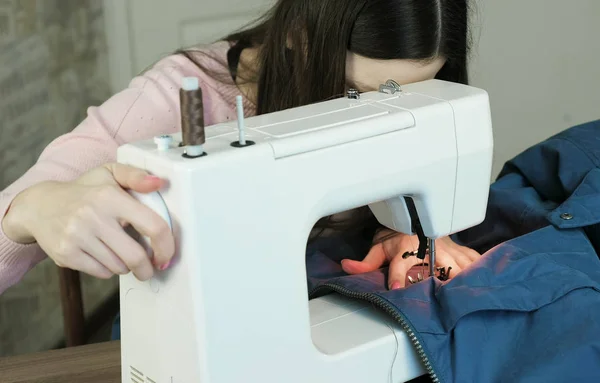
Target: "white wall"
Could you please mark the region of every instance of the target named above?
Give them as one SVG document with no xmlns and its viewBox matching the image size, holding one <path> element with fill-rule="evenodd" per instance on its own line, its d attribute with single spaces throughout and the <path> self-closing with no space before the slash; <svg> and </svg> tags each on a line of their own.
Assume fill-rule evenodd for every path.
<svg viewBox="0 0 600 383">
<path fill-rule="evenodd" d="M 600 118 L 600 0 L 477 0 L 475 6 L 474 55 L 472 63 L 472 84 L 486 89 L 490 94 L 493 117 L 495 144 L 494 176 L 499 171 L 504 162 L 528 147 L 556 133 L 576 124 Z"/>
<path fill-rule="evenodd" d="M 129 84 L 131 78 L 142 72 L 160 59 L 167 56 L 179 48 L 200 44 L 209 43 L 228 34 L 252 21 L 270 7 L 274 0 L 111 0 L 103 0 L 111 77 L 111 87 L 116 93 Z"/>
</svg>

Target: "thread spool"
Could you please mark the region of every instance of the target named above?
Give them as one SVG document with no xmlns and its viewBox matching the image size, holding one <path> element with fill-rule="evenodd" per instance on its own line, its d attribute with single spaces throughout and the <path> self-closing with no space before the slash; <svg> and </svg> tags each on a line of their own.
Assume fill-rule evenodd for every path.
<svg viewBox="0 0 600 383">
<path fill-rule="evenodd" d="M 183 77 L 180 92 L 182 140 L 182 146 L 186 147 L 184 157 L 191 158 L 196 158 L 206 155 L 203 146 L 206 140 L 205 133 L 204 115 L 203 108 L 202 91 L 200 87 L 198 78 L 192 77 Z"/>
</svg>

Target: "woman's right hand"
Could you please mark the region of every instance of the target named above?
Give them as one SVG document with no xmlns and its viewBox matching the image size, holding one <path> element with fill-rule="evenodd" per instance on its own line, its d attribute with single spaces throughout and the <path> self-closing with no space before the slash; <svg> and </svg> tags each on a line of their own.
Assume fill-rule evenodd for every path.
<svg viewBox="0 0 600 383">
<path fill-rule="evenodd" d="M 116 274 L 122 275 L 131 272 L 140 280 L 146 280 L 153 276 L 154 267 L 161 270 L 167 269 L 174 254 L 174 239 L 167 222 L 152 210 L 135 199 L 123 189 L 129 189 L 142 193 L 149 193 L 160 189 L 164 184 L 163 180 L 139 169 L 120 164 L 109 164 L 91 170 L 76 180 L 69 182 L 43 182 L 24 191 L 15 197 L 2 223 L 3 231 L 8 238 L 18 243 L 37 243 L 58 266 L 78 270 L 99 278 L 109 278 Z M 153 254 L 151 259 L 145 249 L 124 230 L 129 224 L 139 233 L 150 238 Z"/>
</svg>

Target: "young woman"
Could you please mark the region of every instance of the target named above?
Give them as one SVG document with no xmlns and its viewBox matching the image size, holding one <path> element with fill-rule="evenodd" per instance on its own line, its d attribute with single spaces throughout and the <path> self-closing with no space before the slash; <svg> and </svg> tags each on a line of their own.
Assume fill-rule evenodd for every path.
<svg viewBox="0 0 600 383">
<path fill-rule="evenodd" d="M 0 199 L 0 293 L 20 280 L 26 272 L 48 255 L 59 266 L 78 270 L 100 278 L 132 272 L 143 281 L 150 278 L 156 269 L 168 268 L 174 253 L 174 240 L 163 220 L 128 195 L 123 189 L 148 192 L 160 189 L 164 181 L 137 169 L 114 163 L 118 145 L 180 130 L 178 94 L 182 77 L 193 76 L 199 78 L 203 92 L 206 125 L 235 119 L 235 96 L 243 94 L 247 115 L 263 114 L 343 96 L 349 86 L 363 92 L 375 90 L 389 78 L 403 84 L 435 78 L 462 83 L 467 83 L 468 29 L 466 0 L 280 0 L 254 27 L 231 35 L 207 47 L 179 52 L 163 59 L 143 74 L 133 79 L 128 88 L 115 95 L 98 107 L 90 108 L 86 119 L 71 132 L 56 139 L 44 150 L 38 161 L 28 172 L 2 192 Z M 416 239 L 379 230 L 373 247 L 363 262 L 343 261 L 343 268 L 349 273 L 360 273 L 378 268 L 385 262 L 390 262 L 389 288 L 402 288 L 406 271 L 416 263 L 414 257 L 404 259 L 395 256 L 417 247 Z M 336 231 L 357 232 L 374 223 L 367 207 L 335 217 L 326 217 L 315 226 L 315 237 Z M 458 273 L 478 257 L 477 253 L 445 238 L 438 241 L 438 263 Z M 154 255 L 152 263 L 141 247 L 123 229 L 129 225 L 151 238 Z"/>
</svg>

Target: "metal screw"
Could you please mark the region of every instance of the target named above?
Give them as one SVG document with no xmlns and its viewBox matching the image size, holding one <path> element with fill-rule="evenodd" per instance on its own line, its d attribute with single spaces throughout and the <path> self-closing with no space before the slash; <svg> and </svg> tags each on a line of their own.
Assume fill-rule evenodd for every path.
<svg viewBox="0 0 600 383">
<path fill-rule="evenodd" d="M 560 216 L 561 219 L 565 220 L 569 220 L 573 219 L 573 216 L 569 213 L 562 213 Z"/>
<path fill-rule="evenodd" d="M 358 99 L 360 98 L 360 94 L 359 94 L 358 90 L 357 90 L 353 88 L 349 88 L 347 92 L 347 97 L 350 99 Z"/>
</svg>

